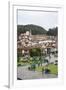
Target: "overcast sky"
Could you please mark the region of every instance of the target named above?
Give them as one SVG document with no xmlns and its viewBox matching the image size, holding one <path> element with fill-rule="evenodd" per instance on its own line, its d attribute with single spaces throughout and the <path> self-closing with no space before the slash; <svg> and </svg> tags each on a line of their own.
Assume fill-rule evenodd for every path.
<svg viewBox="0 0 66 90">
<path fill-rule="evenodd" d="M 42 12 L 36 11 L 38 12 L 34 11 L 26 11 L 18 10 L 17 14 L 18 12 L 17 16 L 18 14 L 18 20 L 17 24 L 20 25 L 34 24 L 37 25 L 41 26 L 47 30 L 50 28 L 52 28 L 58 26 L 58 20 L 57 22 L 58 17 L 58 13 L 56 12 Z"/>
</svg>

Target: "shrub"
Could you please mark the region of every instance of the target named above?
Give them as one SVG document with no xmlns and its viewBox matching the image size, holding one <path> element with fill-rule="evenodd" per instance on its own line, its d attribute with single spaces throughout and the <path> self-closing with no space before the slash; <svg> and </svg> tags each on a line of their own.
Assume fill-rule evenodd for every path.
<svg viewBox="0 0 66 90">
<path fill-rule="evenodd" d="M 30 51 L 30 55 L 31 57 L 36 56 L 40 56 L 41 54 L 41 49 L 39 48 L 32 48 L 34 49 L 30 49 L 29 53 Z"/>
<path fill-rule="evenodd" d="M 46 68 L 45 70 L 45 74 L 50 74 L 51 70 L 50 72 L 50 69 Z"/>
</svg>

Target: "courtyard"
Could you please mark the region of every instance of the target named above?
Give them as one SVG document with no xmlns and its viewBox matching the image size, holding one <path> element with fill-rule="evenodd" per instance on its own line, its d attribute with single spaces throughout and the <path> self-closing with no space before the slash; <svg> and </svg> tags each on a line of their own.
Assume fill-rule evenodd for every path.
<svg viewBox="0 0 66 90">
<path fill-rule="evenodd" d="M 58 76 L 58 64 L 57 60 L 58 60 L 57 56 L 50 54 L 50 58 L 49 56 L 44 57 L 43 55 L 41 59 L 43 60 L 38 59 L 40 58 L 38 57 L 31 57 L 29 61 L 29 58 L 27 61 L 25 58 L 24 62 L 22 57 L 21 60 L 23 61 L 18 62 L 17 73 L 17 79 L 19 80 L 32 79 L 38 79 L 51 78 L 57 78 Z M 46 72 L 46 70 L 49 70 L 49 72 Z"/>
</svg>

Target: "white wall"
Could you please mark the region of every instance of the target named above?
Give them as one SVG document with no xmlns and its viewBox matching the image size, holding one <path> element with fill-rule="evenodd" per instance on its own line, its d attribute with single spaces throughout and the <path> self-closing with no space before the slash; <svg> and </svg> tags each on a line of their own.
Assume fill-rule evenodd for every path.
<svg viewBox="0 0 66 90">
<path fill-rule="evenodd" d="M 8 84 L 8 0 L 0 0 L 0 90 L 8 90 L 7 86 Z M 31 3 L 36 3 L 36 2 L 44 4 L 42 3 L 49 3 L 54 4 L 52 3 L 56 4 L 60 3 L 58 4 L 64 4 L 64 17 L 65 15 L 64 22 L 64 28 L 63 32 L 64 36 L 63 34 L 64 45 L 63 49 L 64 53 L 63 51 L 64 55 L 64 58 L 66 58 L 65 55 L 66 57 L 66 51 L 65 53 L 66 49 L 65 51 L 66 47 L 66 39 L 65 41 L 66 35 L 66 28 L 65 30 L 66 26 L 66 6 L 64 2 L 64 0 L 18 0 L 19 2 L 20 1 L 24 3 L 24 4 Z M 42 88 L 38 87 L 34 89 L 37 90 L 35 89 L 41 90 L 45 90 L 43 89 L 50 90 L 51 88 L 51 87 L 40 87 Z M 52 90 L 53 89 L 57 90 L 56 89 L 60 90 L 58 89 L 63 90 L 64 90 L 63 87 L 59 86 L 61 87 L 52 87 Z M 28 89 L 22 88 L 26 90 Z M 20 90 L 22 89 L 18 89 L 16 90 Z M 31 90 L 33 89 L 29 89 L 27 90 Z M 12 1 L 18 1 L 16 0 L 15 0 Z M 66 61 L 63 62 L 66 63 Z M 65 74 L 66 76 L 66 71 Z M 65 80 L 66 82 L 66 77 Z"/>
</svg>

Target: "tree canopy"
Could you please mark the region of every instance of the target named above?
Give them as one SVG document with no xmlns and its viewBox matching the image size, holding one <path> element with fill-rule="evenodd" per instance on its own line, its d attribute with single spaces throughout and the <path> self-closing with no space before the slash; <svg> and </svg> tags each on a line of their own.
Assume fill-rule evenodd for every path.
<svg viewBox="0 0 66 90">
<path fill-rule="evenodd" d="M 47 35 L 52 36 L 57 36 L 58 34 L 58 27 L 54 28 L 50 28 L 47 32 Z"/>
</svg>

